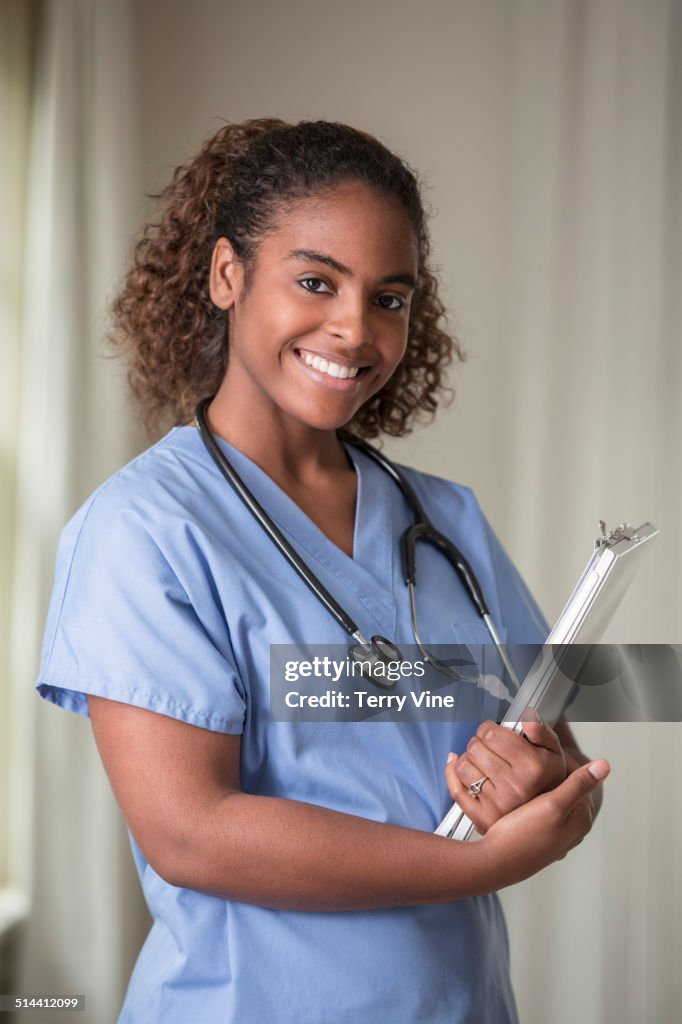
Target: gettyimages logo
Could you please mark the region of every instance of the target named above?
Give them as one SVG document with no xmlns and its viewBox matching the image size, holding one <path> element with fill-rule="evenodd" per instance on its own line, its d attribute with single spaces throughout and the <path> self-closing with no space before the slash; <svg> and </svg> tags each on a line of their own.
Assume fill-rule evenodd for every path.
<svg viewBox="0 0 682 1024">
<path fill-rule="evenodd" d="M 473 645 L 454 644 L 434 647 L 432 653 L 447 673 L 435 667 L 416 645 L 401 645 L 401 658 L 372 664 L 352 659 L 345 645 L 271 645 L 270 700 L 271 717 L 277 721 L 351 721 L 378 720 L 469 721 L 481 719 L 484 713 L 484 695 L 487 700 L 485 715 L 489 717 L 491 701 L 509 707 L 516 688 L 493 644 Z M 536 647 L 525 653 L 525 663 L 532 659 Z"/>
<path fill-rule="evenodd" d="M 370 676 L 368 663 L 352 660 L 345 645 L 271 645 L 270 674 L 270 714 L 274 721 L 411 721 L 478 722 L 490 718 L 501 722 L 506 715 L 527 705 L 536 707 L 546 721 L 553 722 L 563 713 L 572 721 L 682 721 L 682 645 L 616 645 L 606 644 L 562 646 L 506 645 L 502 651 L 491 644 L 443 645 L 433 651 L 442 669 L 436 668 L 415 645 L 401 647 L 402 660 L 387 660 L 377 672 L 376 664 Z"/>
</svg>

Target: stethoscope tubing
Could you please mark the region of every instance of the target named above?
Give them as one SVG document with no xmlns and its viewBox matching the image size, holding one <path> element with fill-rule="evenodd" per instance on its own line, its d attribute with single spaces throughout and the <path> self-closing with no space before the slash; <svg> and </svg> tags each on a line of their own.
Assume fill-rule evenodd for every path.
<svg viewBox="0 0 682 1024">
<path fill-rule="evenodd" d="M 208 427 L 205 417 L 205 411 L 212 398 L 204 398 L 198 405 L 195 414 L 195 421 L 203 441 L 221 473 L 264 530 L 307 586 L 322 603 L 342 628 L 352 636 L 357 636 L 359 632 L 358 626 L 324 586 L 311 569 L 304 564 L 296 551 L 275 524 L 224 456 Z"/>
<path fill-rule="evenodd" d="M 426 651 L 419 636 L 415 604 L 416 564 L 416 545 L 420 540 L 431 544 L 440 550 L 456 571 L 480 614 L 511 677 L 518 684 L 515 673 L 497 634 L 481 588 L 473 570 L 459 549 L 433 526 L 409 481 L 389 459 L 366 442 L 351 435 L 345 435 L 344 440 L 363 451 L 391 476 L 410 505 L 416 521 L 401 535 L 401 551 L 404 583 L 409 587 L 413 629 L 418 646 L 434 665 L 444 670 L 454 678 L 460 678 Z M 206 422 L 205 411 L 213 398 L 207 397 L 199 402 L 195 411 L 195 422 L 203 442 L 220 472 L 263 529 L 306 585 L 345 631 L 363 647 L 369 649 L 378 640 L 397 652 L 395 645 L 381 637 L 374 637 L 368 642 L 355 622 L 300 557 L 230 464 L 218 445 Z"/>
<path fill-rule="evenodd" d="M 364 452 L 377 463 L 394 479 L 412 508 L 416 522 L 401 536 L 401 548 L 404 584 L 416 584 L 416 542 L 423 539 L 439 548 L 457 571 L 482 617 L 489 615 L 487 604 L 472 568 L 460 550 L 446 537 L 435 528 L 430 520 L 410 483 L 395 465 L 380 452 L 361 439 L 348 435 L 345 439 L 351 444 Z"/>
</svg>

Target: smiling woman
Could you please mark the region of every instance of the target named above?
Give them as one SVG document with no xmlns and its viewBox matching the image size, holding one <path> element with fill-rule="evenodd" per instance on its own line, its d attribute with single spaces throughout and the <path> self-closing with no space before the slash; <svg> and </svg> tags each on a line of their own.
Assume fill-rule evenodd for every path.
<svg viewBox="0 0 682 1024">
<path fill-rule="evenodd" d="M 229 311 L 227 334 L 230 340 L 228 368 L 209 411 L 215 429 L 243 451 L 255 454 L 250 417 L 259 417 L 259 445 L 267 449 L 273 470 L 291 431 L 298 461 L 306 454 L 301 442 L 311 428 L 328 432 L 327 452 L 336 451 L 340 468 L 347 465 L 332 431 L 349 423 L 370 400 L 387 385 L 404 358 L 408 342 L 410 303 L 418 270 L 418 246 L 409 216 L 400 202 L 358 182 L 344 181 L 315 198 L 299 198 L 287 204 L 286 214 L 274 214 L 268 233 L 258 245 L 257 270 L 246 289 L 244 268 L 228 238 L 219 238 L 214 247 L 209 282 L 210 297 L 217 308 Z M 323 253 L 331 238 L 334 242 L 334 255 Z"/>
<path fill-rule="evenodd" d="M 191 1020 L 245 1024 L 368 1021 L 515 1024 L 506 929 L 496 890 L 525 878 L 564 856 L 590 829 L 593 805 L 589 795 L 609 768 L 566 758 L 557 734 L 535 722 L 524 739 L 488 722 L 474 742 L 484 692 L 469 678 L 456 684 L 466 721 L 359 722 L 333 716 L 323 722 L 273 721 L 270 714 L 270 646 L 347 644 L 346 632 L 262 531 L 201 441 L 208 437 L 295 552 L 312 563 L 321 585 L 338 595 L 361 634 L 411 639 L 413 619 L 398 552 L 414 513 L 388 474 L 349 439 L 406 434 L 419 412 L 433 412 L 443 389 L 442 372 L 459 347 L 441 326 L 443 309 L 428 265 L 428 235 L 416 176 L 379 141 L 344 124 L 261 120 L 226 126 L 172 177 L 160 223 L 146 230 L 115 308 L 115 344 L 130 357 L 129 380 L 148 426 L 170 416 L 171 430 L 92 493 L 63 530 L 37 688 L 45 699 L 91 718 L 97 745 L 129 830 L 132 851 L 154 923 L 135 966 L 119 1022 L 181 1024 Z M 499 632 L 515 643 L 537 643 L 547 635 L 543 617 L 467 487 L 399 465 L 434 527 L 466 556 Z M 470 592 L 434 548 L 425 548 L 418 579 L 423 644 L 450 644 L 454 627 L 477 615 Z M 487 834 L 473 845 L 432 834 L 468 771 L 487 780 L 470 817 Z M 186 423 L 195 406 L 202 434 Z"/>
</svg>

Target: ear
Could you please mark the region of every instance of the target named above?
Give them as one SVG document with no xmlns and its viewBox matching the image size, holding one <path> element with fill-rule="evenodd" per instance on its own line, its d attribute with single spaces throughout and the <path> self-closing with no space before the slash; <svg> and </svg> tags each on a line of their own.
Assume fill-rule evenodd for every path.
<svg viewBox="0 0 682 1024">
<path fill-rule="evenodd" d="M 227 238 L 221 237 L 215 244 L 211 262 L 209 288 L 212 301 L 218 308 L 226 310 L 232 307 L 239 295 L 243 281 L 242 269 L 241 264 L 235 254 L 232 246 Z"/>
</svg>

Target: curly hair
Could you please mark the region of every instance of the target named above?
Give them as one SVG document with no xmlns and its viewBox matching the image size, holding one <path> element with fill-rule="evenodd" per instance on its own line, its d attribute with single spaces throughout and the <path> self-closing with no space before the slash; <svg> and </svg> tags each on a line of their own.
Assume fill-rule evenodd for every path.
<svg viewBox="0 0 682 1024">
<path fill-rule="evenodd" d="M 245 290 L 251 285 L 260 240 L 272 229 L 277 213 L 291 200 L 323 194 L 325 190 L 348 180 L 360 181 L 379 194 L 397 197 L 408 213 L 418 245 L 417 289 L 413 297 L 405 356 L 388 382 L 358 410 L 344 429 L 369 441 L 382 433 L 400 437 L 412 431 L 411 421 L 421 412 L 434 416 L 440 391 L 455 392 L 444 384 L 444 370 L 454 359 L 465 359 L 458 340 L 444 329 L 445 309 L 438 295 L 438 281 L 427 264 L 431 248 L 417 174 L 373 136 L 341 123 L 303 120 L 295 125 L 272 117 L 226 124 L 203 144 L 195 156 L 176 168 L 167 187 L 149 197 L 165 203 L 160 221 L 147 224 L 133 251 L 132 262 L 122 289 L 112 304 L 112 332 L 108 335 L 114 353 L 129 357 L 127 377 L 142 423 L 150 436 L 169 425 L 187 423 L 200 399 L 216 393 L 227 369 L 229 346 L 227 314 L 213 304 L 208 291 L 212 251 L 218 238 L 227 236 L 243 266 Z"/>
</svg>

